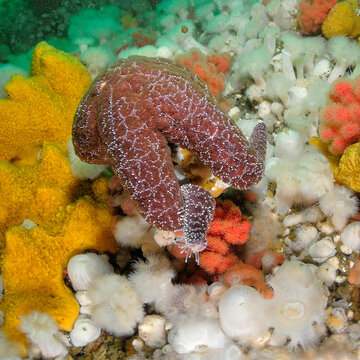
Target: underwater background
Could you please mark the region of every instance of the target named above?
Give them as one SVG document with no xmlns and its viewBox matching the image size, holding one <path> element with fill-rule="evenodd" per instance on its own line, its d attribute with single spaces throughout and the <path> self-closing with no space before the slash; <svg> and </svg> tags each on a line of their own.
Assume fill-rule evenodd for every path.
<svg viewBox="0 0 360 360">
<path fill-rule="evenodd" d="M 40 1 L 0 0 L 0 360 L 39 359 L 136 359 L 174 360 L 360 359 L 360 220 L 359 203 L 360 181 L 360 8 L 357 0 L 156 0 Z"/>
</svg>

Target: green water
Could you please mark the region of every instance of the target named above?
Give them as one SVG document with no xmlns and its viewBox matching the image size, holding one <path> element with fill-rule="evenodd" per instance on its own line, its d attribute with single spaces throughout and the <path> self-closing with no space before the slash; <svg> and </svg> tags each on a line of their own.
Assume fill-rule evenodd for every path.
<svg viewBox="0 0 360 360">
<path fill-rule="evenodd" d="M 99 9 L 104 6 L 109 5 L 115 5 L 124 10 L 133 13 L 140 8 L 149 10 L 153 9 L 159 0 L 142 1 L 114 0 L 14 0 L 0 0 L 0 61 L 4 61 L 4 58 L 9 54 L 15 54 L 22 53 L 27 51 L 41 41 L 56 37 L 62 38 L 66 36 L 70 16 L 81 9 L 88 8 L 94 8 Z"/>
</svg>

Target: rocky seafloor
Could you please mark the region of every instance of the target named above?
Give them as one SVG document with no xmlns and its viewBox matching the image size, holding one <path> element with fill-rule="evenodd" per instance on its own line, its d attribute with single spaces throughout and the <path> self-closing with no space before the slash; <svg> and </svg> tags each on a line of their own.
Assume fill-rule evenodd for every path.
<svg viewBox="0 0 360 360">
<path fill-rule="evenodd" d="M 360 10 L 357 1 L 275 0 L 261 2 L 246 0 L 164 0 L 158 3 L 143 1 L 118 5 L 116 1 L 68 4 L 63 1 L 47 11 L 32 7 L 31 2 L 19 4 L 22 22 L 29 16 L 28 32 L 33 32 L 37 17 L 41 16 L 40 29 L 26 40 L 15 24 L 11 35 L 3 31 L 4 44 L 0 48 L 0 125 L 0 160 L 1 302 L 0 359 L 175 359 L 207 360 L 220 359 L 360 359 L 360 240 L 359 183 L 360 95 L 359 60 Z M 85 164 L 75 155 L 71 139 L 71 128 L 76 109 L 91 82 L 115 62 L 133 55 L 167 58 L 188 67 L 207 84 L 219 107 L 249 140 L 256 124 L 265 123 L 267 131 L 267 147 L 263 178 L 248 190 L 237 190 L 222 181 L 220 170 L 215 174 L 185 149 L 169 144 L 178 183 L 200 185 L 217 199 L 214 217 L 207 234 L 207 248 L 189 259 L 182 250 L 182 234 L 158 230 L 138 214 L 141 205 L 132 200 L 109 167 Z M 1 2 L 0 14 L 16 12 L 16 6 Z M 47 41 L 23 53 L 41 39 Z"/>
</svg>

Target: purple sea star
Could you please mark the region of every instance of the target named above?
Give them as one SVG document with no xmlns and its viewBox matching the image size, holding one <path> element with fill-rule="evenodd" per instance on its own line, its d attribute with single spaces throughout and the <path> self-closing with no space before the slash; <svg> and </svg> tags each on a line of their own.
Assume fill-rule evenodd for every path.
<svg viewBox="0 0 360 360">
<path fill-rule="evenodd" d="M 186 252 L 187 257 L 193 253 L 194 252 L 197 263 L 199 263 L 199 258 L 198 253 L 204 250 L 207 246 L 206 235 L 215 210 L 215 201 L 210 192 L 197 185 L 190 184 L 186 184 L 179 187 L 184 200 L 184 207 L 180 213 L 183 224 L 183 229 L 184 235 L 180 237 L 179 246 L 181 248 Z M 190 250 L 190 254 L 189 254 L 188 250 Z"/>
<path fill-rule="evenodd" d="M 205 83 L 184 66 L 167 59 L 133 56 L 118 62 L 95 81 L 79 105 L 75 118 L 73 129 L 73 141 L 76 153 L 83 161 L 95 164 L 111 164 L 125 189 L 137 204 L 139 211 L 149 223 L 162 230 L 176 231 L 184 226 L 180 213 L 184 206 L 184 201 L 172 164 L 168 142 L 176 144 L 191 151 L 204 164 L 210 167 L 215 175 L 233 187 L 240 189 L 246 189 L 257 183 L 263 174 L 266 145 L 266 129 L 264 124 L 259 124 L 255 127 L 249 143 L 225 113 L 220 110 Z"/>
</svg>

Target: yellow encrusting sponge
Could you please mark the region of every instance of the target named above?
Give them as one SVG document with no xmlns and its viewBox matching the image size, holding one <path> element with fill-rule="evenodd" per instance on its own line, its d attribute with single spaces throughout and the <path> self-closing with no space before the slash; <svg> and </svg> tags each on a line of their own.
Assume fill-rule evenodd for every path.
<svg viewBox="0 0 360 360">
<path fill-rule="evenodd" d="M 35 162 L 37 152 L 41 147 L 44 141 L 50 141 L 55 142 L 65 150 L 67 142 L 70 138 L 73 120 L 78 104 L 92 81 L 86 69 L 77 58 L 54 48 L 45 42 L 41 42 L 35 48 L 32 59 L 30 77 L 26 78 L 20 75 L 14 75 L 12 79 L 5 87 L 8 97 L 7 99 L 0 99 L 0 141 L 1 145 L 0 154 L 0 161 L 11 161 L 17 164 L 31 164 Z"/>
<path fill-rule="evenodd" d="M 36 164 L 18 167 L 8 162 L 0 162 L 0 203 L 2 204 L 0 208 L 0 253 L 3 246 L 3 234 L 10 226 L 19 225 L 27 218 L 34 222 L 41 225 L 55 227 L 62 224 L 65 216 L 64 211 L 67 204 L 71 203 L 74 195 L 79 185 L 80 181 L 72 175 L 69 161 L 66 155 L 59 147 L 54 144 L 45 142 L 40 157 Z"/>
<path fill-rule="evenodd" d="M 358 193 L 360 190 L 360 144 L 359 142 L 349 146 L 344 152 L 340 159 L 339 164 L 336 170 L 335 175 L 335 179 L 339 182 L 345 185 Z"/>
<path fill-rule="evenodd" d="M 359 8 L 356 0 L 348 0 L 346 1 L 338 2 L 330 12 L 322 25 L 322 33 L 326 38 L 330 38 L 334 36 L 343 35 L 352 38 L 357 38 L 360 34 L 360 18 L 358 15 Z"/>
<path fill-rule="evenodd" d="M 96 203 L 88 197 L 85 197 L 66 207 L 66 219 L 62 228 L 55 233 L 38 226 L 28 230 L 20 226 L 11 227 L 6 233 L 4 255 L 2 270 L 5 292 L 4 298 L 0 303 L 0 308 L 4 313 L 5 320 L 3 330 L 9 340 L 22 344 L 24 353 L 28 343 L 23 333 L 19 329 L 20 317 L 34 310 L 46 313 L 55 319 L 61 330 L 70 331 L 78 315 L 79 306 L 73 295 L 72 291 L 65 285 L 63 278 L 63 272 L 72 256 L 90 249 L 102 252 L 106 251 L 115 252 L 118 247 L 111 231 L 111 211 L 107 205 Z"/>
</svg>

